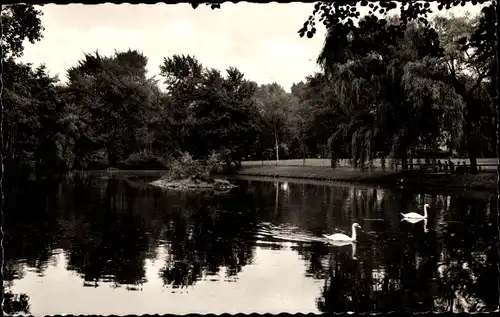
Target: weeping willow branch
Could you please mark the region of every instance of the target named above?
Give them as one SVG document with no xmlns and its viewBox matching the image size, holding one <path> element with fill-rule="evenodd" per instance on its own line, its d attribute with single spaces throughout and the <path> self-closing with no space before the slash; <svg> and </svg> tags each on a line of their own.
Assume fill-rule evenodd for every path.
<svg viewBox="0 0 500 317">
<path fill-rule="evenodd" d="M 463 137 L 464 114 L 465 108 L 465 101 L 460 95 L 456 93 L 455 89 L 442 78 L 440 78 L 439 67 L 440 60 L 429 58 L 425 58 L 419 61 L 407 63 L 404 69 L 404 73 L 402 79 L 402 84 L 408 97 L 408 101 L 413 104 L 413 109 L 418 113 L 425 111 L 425 107 L 430 107 L 440 120 L 441 124 L 438 135 L 442 135 L 446 132 L 450 133 L 454 146 L 458 146 Z"/>
</svg>

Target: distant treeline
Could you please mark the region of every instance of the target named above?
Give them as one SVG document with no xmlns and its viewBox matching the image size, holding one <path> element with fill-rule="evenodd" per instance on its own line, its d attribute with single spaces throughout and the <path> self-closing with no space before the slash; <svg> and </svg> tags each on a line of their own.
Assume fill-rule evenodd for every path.
<svg viewBox="0 0 500 317">
<path fill-rule="evenodd" d="M 196 159 L 205 159 L 216 152 L 226 163 L 241 166 L 242 160 L 315 157 L 331 157 L 333 167 L 337 158 L 351 158 L 356 167 L 376 158 L 399 158 L 404 164 L 411 157 L 421 157 L 444 146 L 452 153 L 469 157 L 473 166 L 477 157 L 496 157 L 496 117 L 492 99 L 495 95 L 492 72 L 494 59 L 486 58 L 473 48 L 462 50 L 462 38 L 472 38 L 479 17 L 434 18 L 431 26 L 416 22 L 408 24 L 400 38 L 392 39 L 385 37 L 386 31 L 398 25 L 399 19 L 392 17 L 379 21 L 363 20 L 359 22 L 372 25 L 346 39 L 340 50 L 334 27 L 330 29 L 318 61 L 326 72 L 314 74 L 293 85 L 290 93 L 276 83 L 260 85 L 248 79 L 235 67 L 229 67 L 224 73 L 203 65 L 192 55 L 177 55 L 166 57 L 160 67 L 161 81 L 168 87 L 165 91 L 159 88 L 160 82 L 147 76 L 147 57 L 137 50 L 120 51 L 106 57 L 96 52 L 86 54 L 68 70 L 65 84 L 50 76 L 45 66 L 34 67 L 17 61 L 23 50 L 20 36 L 34 42 L 41 38 L 40 13 L 28 5 L 9 5 L 2 12 L 2 18 L 9 17 L 6 21 L 19 27 L 9 29 L 4 39 L 3 101 L 4 109 L 3 146 L 6 171 L 97 169 L 110 167 L 127 168 L 167 168 L 170 161 L 187 152 Z M 21 18 L 32 15 L 32 19 Z"/>
</svg>

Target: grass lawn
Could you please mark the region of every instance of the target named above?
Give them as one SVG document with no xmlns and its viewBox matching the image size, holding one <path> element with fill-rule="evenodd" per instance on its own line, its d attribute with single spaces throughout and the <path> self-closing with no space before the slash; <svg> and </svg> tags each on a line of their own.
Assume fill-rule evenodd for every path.
<svg viewBox="0 0 500 317">
<path fill-rule="evenodd" d="M 476 175 L 455 175 L 433 174 L 423 174 L 405 175 L 400 172 L 376 170 L 369 172 L 363 172 L 347 167 L 339 167 L 334 169 L 323 166 L 278 166 L 266 165 L 262 166 L 256 165 L 251 166 L 245 165 L 234 174 L 239 175 L 272 177 L 293 178 L 319 180 L 327 180 L 341 182 L 366 183 L 385 185 L 398 185 L 424 187 L 447 187 L 493 191 L 497 189 L 497 174 L 492 172 L 481 173 Z"/>
<path fill-rule="evenodd" d="M 330 167 L 330 159 L 325 159 L 309 158 L 305 160 L 305 166 L 317 166 Z M 245 167 L 254 166 L 276 166 L 276 160 L 266 160 L 264 161 L 243 161 L 241 165 Z M 303 166 L 304 162 L 302 159 L 292 159 L 288 160 L 280 160 L 277 166 Z M 478 164 L 498 164 L 498 158 L 480 158 L 476 160 Z M 338 165 L 340 167 L 350 167 L 349 163 L 347 159 L 340 159 Z M 455 163 L 464 161 L 469 165 L 469 160 L 465 158 L 460 158 L 458 159 L 450 159 Z M 380 160 L 376 158 L 373 163 L 375 167 L 381 167 Z M 389 166 L 389 162 L 387 161 L 385 166 Z M 487 169 L 495 169 L 494 167 L 490 167 Z M 413 161 L 416 163 L 416 160 Z M 421 161 L 424 162 L 424 160 Z"/>
</svg>

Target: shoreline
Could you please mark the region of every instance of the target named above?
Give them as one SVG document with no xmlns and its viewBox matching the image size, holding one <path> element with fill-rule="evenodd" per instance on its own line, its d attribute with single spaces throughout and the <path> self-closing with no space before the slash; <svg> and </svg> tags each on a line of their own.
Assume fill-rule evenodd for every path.
<svg viewBox="0 0 500 317">
<path fill-rule="evenodd" d="M 473 175 L 451 175 L 421 174 L 410 177 L 399 172 L 375 170 L 371 172 L 363 172 L 344 167 L 333 168 L 321 166 L 245 166 L 240 169 L 232 172 L 231 175 L 238 176 L 249 176 L 297 179 L 324 181 L 339 183 L 352 183 L 372 185 L 388 186 L 425 187 L 441 188 L 459 190 L 469 190 L 495 192 L 497 189 L 497 173 L 490 172 Z"/>
<path fill-rule="evenodd" d="M 346 183 L 361 185 L 368 185 L 375 187 L 395 187 L 439 189 L 457 191 L 479 191 L 493 193 L 497 192 L 497 172 L 485 172 L 475 175 L 456 175 L 416 174 L 412 176 L 405 175 L 401 172 L 385 171 L 378 169 L 372 171 L 363 172 L 347 167 L 338 167 L 334 169 L 324 166 L 248 166 L 244 166 L 239 169 L 230 169 L 216 173 L 221 179 L 234 177 L 245 176 L 273 179 L 282 179 L 310 181 L 339 184 Z M 82 173 L 104 177 L 129 178 L 130 174 L 139 177 L 160 177 L 165 174 L 165 170 L 74 170 L 66 173 L 42 175 L 37 176 L 42 178 L 61 177 Z"/>
</svg>

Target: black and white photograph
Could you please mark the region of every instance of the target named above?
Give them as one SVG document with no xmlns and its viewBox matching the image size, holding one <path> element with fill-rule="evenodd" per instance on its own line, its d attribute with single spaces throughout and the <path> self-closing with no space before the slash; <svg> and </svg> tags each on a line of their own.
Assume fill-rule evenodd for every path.
<svg viewBox="0 0 500 317">
<path fill-rule="evenodd" d="M 61 4 L 12 2 L 1 5 L 0 173 L 2 316 L 106 315 L 261 313 L 352 313 L 359 314 L 500 312 L 499 207 L 498 1 L 350 1 L 331 2 L 221 2 Z"/>
</svg>

